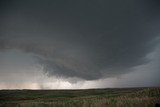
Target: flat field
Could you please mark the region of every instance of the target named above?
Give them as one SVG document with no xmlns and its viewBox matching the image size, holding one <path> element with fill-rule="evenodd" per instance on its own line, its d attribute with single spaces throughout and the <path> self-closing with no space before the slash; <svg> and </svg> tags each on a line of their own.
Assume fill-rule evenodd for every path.
<svg viewBox="0 0 160 107">
<path fill-rule="evenodd" d="M 160 103 L 160 88 L 156 87 L 158 88 L 116 88 L 96 89 L 76 90 L 0 90 L 0 107 L 155 107 L 155 103 Z"/>
</svg>

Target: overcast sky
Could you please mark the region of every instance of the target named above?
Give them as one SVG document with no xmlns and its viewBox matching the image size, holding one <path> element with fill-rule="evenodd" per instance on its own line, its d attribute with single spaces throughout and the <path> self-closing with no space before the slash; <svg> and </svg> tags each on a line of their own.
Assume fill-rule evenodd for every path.
<svg viewBox="0 0 160 107">
<path fill-rule="evenodd" d="M 0 89 L 59 89 L 96 88 L 119 87 L 137 87 L 160 86 L 160 81 L 159 77 L 160 73 L 160 0 L 1 0 L 0 3 Z"/>
</svg>

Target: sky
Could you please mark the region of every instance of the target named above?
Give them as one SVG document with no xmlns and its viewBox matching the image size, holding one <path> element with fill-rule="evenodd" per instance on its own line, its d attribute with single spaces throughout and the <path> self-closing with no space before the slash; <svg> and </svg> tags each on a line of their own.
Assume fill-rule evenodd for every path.
<svg viewBox="0 0 160 107">
<path fill-rule="evenodd" d="M 160 0 L 1 0 L 0 3 L 0 89 L 77 89 L 100 88 L 135 87 L 147 87 L 160 86 L 160 81 L 159 77 L 160 73 Z"/>
</svg>

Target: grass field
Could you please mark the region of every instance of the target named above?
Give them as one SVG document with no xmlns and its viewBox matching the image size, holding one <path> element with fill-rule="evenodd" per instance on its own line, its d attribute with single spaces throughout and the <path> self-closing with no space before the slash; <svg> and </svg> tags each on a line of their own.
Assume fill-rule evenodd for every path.
<svg viewBox="0 0 160 107">
<path fill-rule="evenodd" d="M 155 107 L 155 103 L 160 103 L 160 88 L 110 88 L 106 89 L 98 89 L 78 90 L 1 90 L 0 93 L 0 107 Z"/>
</svg>

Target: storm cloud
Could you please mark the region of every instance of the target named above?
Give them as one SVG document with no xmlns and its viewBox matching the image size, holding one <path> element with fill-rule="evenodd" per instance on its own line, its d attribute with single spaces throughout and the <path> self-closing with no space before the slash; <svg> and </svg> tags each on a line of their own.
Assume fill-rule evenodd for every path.
<svg viewBox="0 0 160 107">
<path fill-rule="evenodd" d="M 87 0 L 54 0 L 40 1 L 24 0 L 4 1 L 2 0 L 0 4 L 0 10 L 1 14 L 0 21 L 0 51 L 11 50 L 19 50 L 25 53 L 31 53 L 33 57 L 42 68 L 45 73 L 50 77 L 54 76 L 67 78 L 71 77 L 75 77 L 87 80 L 96 80 L 101 78 L 112 77 L 133 71 L 131 69 L 137 66 L 143 65 L 150 62 L 150 59 L 146 56 L 153 51 L 159 42 L 160 30 L 160 17 L 159 13 L 160 9 L 160 2 L 156 0 L 95 0 L 91 1 Z"/>
</svg>

